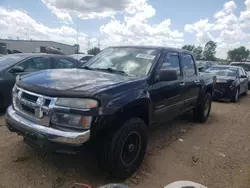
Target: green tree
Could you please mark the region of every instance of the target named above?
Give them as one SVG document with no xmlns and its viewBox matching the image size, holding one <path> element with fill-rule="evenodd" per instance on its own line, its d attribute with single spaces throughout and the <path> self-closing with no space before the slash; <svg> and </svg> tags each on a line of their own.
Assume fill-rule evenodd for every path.
<svg viewBox="0 0 250 188">
<path fill-rule="evenodd" d="M 185 45 L 181 47 L 183 48 L 181 49 L 187 50 L 193 52 L 193 51 L 195 48 L 195 46 L 193 45 Z"/>
<path fill-rule="evenodd" d="M 241 46 L 241 47 L 233 49 L 233 50 L 228 51 L 227 56 L 228 54 L 228 59 L 232 61 L 239 61 L 237 62 L 245 61 L 249 59 L 250 51 L 243 46 Z"/>
<path fill-rule="evenodd" d="M 89 51 L 88 49 L 88 54 L 93 55 L 94 55 L 98 54 L 101 50 L 99 48 L 95 47 L 93 49 L 92 47 Z"/>
<path fill-rule="evenodd" d="M 202 60 L 202 58 L 203 48 L 200 46 L 199 46 L 195 48 L 194 47 L 193 52 L 197 60 Z"/>
<path fill-rule="evenodd" d="M 75 54 L 78 54 L 80 50 L 80 46 L 81 45 L 77 44 L 72 45 L 75 47 Z"/>
<path fill-rule="evenodd" d="M 210 42 L 207 42 L 204 48 L 203 55 L 204 60 L 211 61 L 215 61 L 216 59 L 215 55 L 216 53 L 217 44 L 213 41 L 208 41 Z"/>
</svg>

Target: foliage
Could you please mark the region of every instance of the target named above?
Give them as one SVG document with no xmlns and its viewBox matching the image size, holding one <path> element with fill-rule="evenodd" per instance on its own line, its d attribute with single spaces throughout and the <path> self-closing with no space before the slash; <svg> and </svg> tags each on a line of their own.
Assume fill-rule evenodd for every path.
<svg viewBox="0 0 250 188">
<path fill-rule="evenodd" d="M 77 44 L 72 45 L 75 47 L 75 54 L 78 54 L 80 50 L 80 46 L 81 45 Z"/>
<path fill-rule="evenodd" d="M 208 41 L 210 42 L 207 42 L 204 48 L 203 55 L 203 59 L 209 61 L 215 61 L 216 59 L 215 55 L 216 53 L 217 44 L 213 41 Z"/>
<path fill-rule="evenodd" d="M 92 47 L 89 51 L 88 49 L 88 54 L 93 55 L 94 55 L 98 54 L 101 50 L 99 48 L 95 47 L 93 49 Z"/>
<path fill-rule="evenodd" d="M 249 59 L 250 51 L 243 46 L 241 46 L 241 47 L 233 49 L 233 50 L 228 51 L 227 56 L 228 54 L 228 58 L 229 60 L 238 62 L 247 61 Z"/>
<path fill-rule="evenodd" d="M 182 48 L 182 49 L 187 50 L 193 52 L 195 57 L 196 57 L 197 60 L 201 60 L 202 58 L 202 54 L 203 50 L 201 46 L 195 47 L 195 45 L 184 45 Z"/>
<path fill-rule="evenodd" d="M 194 47 L 193 52 L 197 60 L 202 60 L 203 56 L 202 58 L 203 48 L 200 46 L 199 46 L 195 48 Z"/>
<path fill-rule="evenodd" d="M 194 48 L 195 50 L 195 45 L 185 45 L 181 48 L 184 50 L 187 50 L 193 52 Z"/>
</svg>

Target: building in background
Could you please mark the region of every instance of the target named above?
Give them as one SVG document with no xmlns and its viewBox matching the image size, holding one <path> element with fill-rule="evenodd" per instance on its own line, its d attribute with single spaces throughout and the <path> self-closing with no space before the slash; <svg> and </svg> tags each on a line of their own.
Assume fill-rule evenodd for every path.
<svg viewBox="0 0 250 188">
<path fill-rule="evenodd" d="M 4 39 L 0 39 L 0 54 L 8 54 L 9 51 L 14 52 L 12 51 L 27 53 L 45 53 L 47 47 L 55 48 L 56 49 L 67 55 L 74 54 L 75 52 L 75 47 L 72 45 L 65 44 L 52 41 L 48 41 L 30 40 L 20 40 Z"/>
</svg>

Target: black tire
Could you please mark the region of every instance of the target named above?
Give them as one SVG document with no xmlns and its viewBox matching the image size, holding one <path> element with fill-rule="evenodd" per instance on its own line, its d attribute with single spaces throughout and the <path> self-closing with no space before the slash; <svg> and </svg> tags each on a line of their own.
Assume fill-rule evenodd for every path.
<svg viewBox="0 0 250 188">
<path fill-rule="evenodd" d="M 203 97 L 201 102 L 194 110 L 194 120 L 202 123 L 207 121 L 208 118 L 211 110 L 212 98 L 211 94 L 207 92 L 206 92 Z"/>
<path fill-rule="evenodd" d="M 238 87 L 235 91 L 235 93 L 233 97 L 232 98 L 232 102 L 237 103 L 238 99 L 239 101 L 240 92 Z"/>
<path fill-rule="evenodd" d="M 246 85 L 245 92 L 242 94 L 245 96 L 249 95 L 248 94 L 248 85 Z"/>
<path fill-rule="evenodd" d="M 123 126 L 117 131 L 111 137 L 104 145 L 102 149 L 103 149 L 100 156 L 100 163 L 101 167 L 105 168 L 112 176 L 118 179 L 124 179 L 128 177 L 134 173 L 141 164 L 143 160 L 145 153 L 147 145 L 148 139 L 146 126 L 143 120 L 139 118 L 131 118 L 123 124 Z M 127 155 L 131 154 L 131 156 L 136 155 L 130 159 L 132 160 L 125 161 L 125 156 L 126 150 L 127 148 Z M 138 146 L 132 142 L 128 143 L 129 139 L 133 137 L 137 140 Z"/>
</svg>

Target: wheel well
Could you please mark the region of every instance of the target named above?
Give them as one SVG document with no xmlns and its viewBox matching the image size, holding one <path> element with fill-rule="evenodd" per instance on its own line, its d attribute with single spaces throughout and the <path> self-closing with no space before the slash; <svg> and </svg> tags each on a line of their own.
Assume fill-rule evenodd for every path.
<svg viewBox="0 0 250 188">
<path fill-rule="evenodd" d="M 150 105 L 147 100 L 144 100 L 140 101 L 134 102 L 125 106 L 121 108 L 115 113 L 111 115 L 107 116 L 104 117 L 101 122 L 101 126 L 102 127 L 98 126 L 99 127 L 94 134 L 98 137 L 101 136 L 106 135 L 111 135 L 119 129 L 120 129 L 123 124 L 130 118 L 137 117 L 142 119 L 147 127 L 148 129 L 151 119 L 151 117 L 149 109 L 150 109 Z"/>
<path fill-rule="evenodd" d="M 138 117 L 142 119 L 147 126 L 149 125 L 150 117 L 149 111 L 149 107 L 148 104 L 139 104 L 137 105 L 125 106 L 120 113 L 122 113 L 119 115 L 127 118 L 132 117 Z"/>
<path fill-rule="evenodd" d="M 212 86 L 208 86 L 205 92 L 206 93 L 207 92 L 211 94 L 212 96 L 213 92 L 213 87 Z"/>
</svg>

